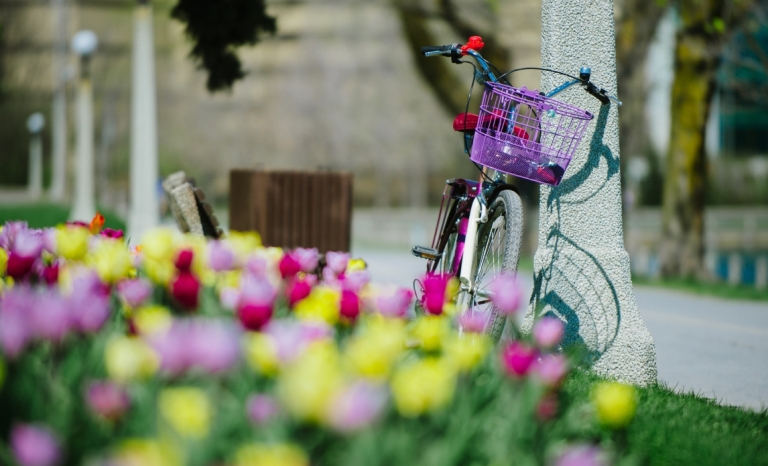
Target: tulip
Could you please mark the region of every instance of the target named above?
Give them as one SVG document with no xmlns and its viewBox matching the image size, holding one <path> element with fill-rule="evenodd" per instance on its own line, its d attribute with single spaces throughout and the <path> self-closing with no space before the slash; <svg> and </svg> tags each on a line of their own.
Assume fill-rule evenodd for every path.
<svg viewBox="0 0 768 466">
<path fill-rule="evenodd" d="M 354 291 L 342 290 L 339 308 L 340 315 L 349 321 L 354 322 L 359 315 L 361 306 L 360 299 Z"/>
<path fill-rule="evenodd" d="M 74 261 L 82 259 L 88 251 L 88 243 L 90 235 L 87 229 L 77 226 L 70 226 L 58 227 L 56 234 L 56 253 L 65 259 Z"/>
<path fill-rule="evenodd" d="M 72 309 L 66 299 L 57 292 L 51 289 L 47 289 L 43 294 L 35 296 L 31 304 L 30 315 L 32 330 L 36 336 L 45 339 L 56 342 L 61 341 L 66 334 L 73 328 L 74 324 Z"/>
<path fill-rule="evenodd" d="M 287 253 L 282 256 L 279 262 L 278 267 L 282 278 L 284 279 L 293 277 L 301 271 L 301 265 L 291 254 Z"/>
<path fill-rule="evenodd" d="M 119 385 L 108 381 L 93 381 L 88 384 L 85 394 L 85 400 L 88 405 L 96 414 L 105 419 L 110 420 L 115 420 L 121 417 L 127 411 L 130 406 L 130 400 L 127 391 Z"/>
<path fill-rule="evenodd" d="M 199 280 L 189 271 L 180 272 L 180 273 L 171 283 L 171 293 L 175 299 L 181 306 L 187 310 L 193 310 L 198 307 L 201 284 Z"/>
<path fill-rule="evenodd" d="M 92 219 L 88 226 L 89 230 L 92 234 L 96 234 L 100 232 L 105 222 L 104 216 L 97 211 L 95 215 Z"/>
<path fill-rule="evenodd" d="M 234 262 L 234 254 L 231 249 L 226 246 L 222 241 L 213 241 L 209 243 L 209 264 L 212 270 L 216 272 L 220 272 L 232 269 Z"/>
<path fill-rule="evenodd" d="M 33 335 L 29 317 L 32 307 L 37 302 L 34 292 L 26 284 L 9 289 L 2 298 L 0 309 L 0 345 L 3 349 L 4 354 L 11 358 L 15 358 L 29 341 Z"/>
<path fill-rule="evenodd" d="M 28 225 L 27 222 L 18 221 L 16 222 L 7 222 L 0 230 L 0 248 L 5 249 L 7 252 L 11 249 L 17 235 L 22 231 L 28 229 Z"/>
<path fill-rule="evenodd" d="M 455 387 L 455 381 L 456 375 L 450 363 L 433 358 L 428 358 L 401 367 L 394 373 L 391 383 L 391 388 L 395 406 L 401 415 L 407 417 L 415 417 L 425 412 L 442 408 L 452 400 Z"/>
<path fill-rule="evenodd" d="M 350 432 L 362 429 L 374 423 L 380 416 L 387 402 L 387 391 L 383 386 L 367 382 L 359 381 L 347 387 L 338 394 L 329 406 L 327 417 L 328 424 L 333 428 L 341 432 Z"/>
<path fill-rule="evenodd" d="M 14 456 L 20 466 L 52 466 L 59 463 L 61 458 L 60 444 L 50 429 L 46 427 L 27 424 L 17 424 L 12 427 L 10 442 L 10 446 Z"/>
<path fill-rule="evenodd" d="M 292 307 L 298 302 L 307 297 L 311 293 L 312 286 L 308 280 L 295 280 L 289 284 L 287 288 L 288 302 L 289 306 Z"/>
<path fill-rule="evenodd" d="M 145 279 L 139 278 L 137 279 L 129 279 L 121 281 L 117 284 L 117 291 L 119 295 L 129 307 L 136 308 L 142 305 L 151 295 L 153 290 L 151 284 Z"/>
<path fill-rule="evenodd" d="M 533 333 L 534 339 L 539 347 L 546 349 L 556 346 L 561 340 L 564 333 L 564 325 L 562 321 L 555 317 L 545 316 L 536 322 L 533 328 Z"/>
<path fill-rule="evenodd" d="M 534 371 L 538 378 L 547 386 L 554 387 L 559 385 L 565 377 L 568 371 L 568 364 L 564 356 L 560 354 L 548 354 L 541 357 L 534 366 Z"/>
<path fill-rule="evenodd" d="M 503 314 L 511 314 L 519 309 L 521 300 L 522 293 L 515 276 L 510 274 L 502 274 L 491 283 L 490 290 L 492 294 L 492 300 L 496 308 Z"/>
<path fill-rule="evenodd" d="M 622 428 L 629 424 L 635 415 L 637 404 L 637 396 L 634 387 L 617 382 L 601 382 L 596 385 L 592 392 L 592 399 L 596 409 L 597 416 L 601 423 L 613 428 Z"/>
<path fill-rule="evenodd" d="M 107 238 L 120 240 L 124 238 L 124 232 L 121 230 L 117 230 L 110 228 L 104 228 L 100 233 L 101 236 Z"/>
<path fill-rule="evenodd" d="M 376 307 L 381 314 L 388 317 L 404 317 L 413 300 L 413 292 L 406 288 L 400 288 L 390 295 L 378 296 L 375 301 Z"/>
<path fill-rule="evenodd" d="M 521 377 L 526 375 L 535 361 L 537 356 L 536 350 L 518 341 L 514 341 L 507 346 L 502 352 L 502 361 L 504 369 L 511 375 Z"/>
<path fill-rule="evenodd" d="M 357 271 L 352 271 L 345 274 L 344 279 L 342 283 L 343 288 L 359 294 L 362 290 L 370 281 L 370 276 L 368 272 L 364 270 Z"/>
<path fill-rule="evenodd" d="M 59 262 L 56 262 L 44 267 L 40 274 L 42 278 L 47 285 L 52 286 L 58 283 L 58 279 L 60 270 Z"/>
<path fill-rule="evenodd" d="M 569 448 L 559 456 L 555 463 L 555 466 L 607 466 L 609 462 L 600 448 L 594 445 L 576 445 Z"/>
<path fill-rule="evenodd" d="M 303 248 L 297 248 L 292 253 L 293 256 L 299 264 L 301 272 L 312 273 L 317 269 L 319 260 L 319 254 L 316 248 L 307 249 Z"/>
<path fill-rule="evenodd" d="M 189 362 L 191 366 L 196 367 L 207 373 L 218 374 L 225 372 L 233 367 L 239 359 L 240 351 L 240 333 L 236 327 L 228 321 L 223 321 L 208 319 L 198 319 L 189 324 L 186 338 Z M 185 343 L 180 341 L 180 346 Z"/>
<path fill-rule="evenodd" d="M 259 331 L 269 322 L 273 314 L 273 308 L 271 305 L 254 303 L 246 303 L 238 308 L 238 316 L 240 321 L 244 328 L 254 331 Z"/>
<path fill-rule="evenodd" d="M 554 393 L 548 393 L 538 402 L 536 410 L 536 415 L 540 420 L 545 421 L 549 420 L 554 418 L 557 413 L 559 403 L 557 397 Z"/>
<path fill-rule="evenodd" d="M 74 327 L 81 332 L 90 333 L 98 331 L 105 324 L 109 317 L 110 313 L 109 290 L 99 279 L 95 274 L 91 273 L 76 278 L 73 280 L 71 293 L 68 299 Z"/>
<path fill-rule="evenodd" d="M 280 410 L 276 401 L 272 396 L 261 394 L 254 394 L 249 397 L 246 403 L 246 410 L 249 420 L 256 425 L 262 425 L 266 424 L 272 419 L 278 415 Z"/>
<path fill-rule="evenodd" d="M 470 309 L 469 309 L 460 316 L 458 322 L 461 329 L 467 332 L 478 333 L 484 333 L 487 323 L 487 314 Z"/>
<path fill-rule="evenodd" d="M 6 250 L 1 248 L 0 249 L 0 277 L 2 277 L 6 272 L 8 260 L 8 254 Z"/>
<path fill-rule="evenodd" d="M 326 262 L 330 270 L 337 276 L 342 274 L 345 272 L 350 259 L 350 254 L 346 253 L 329 251 L 326 255 Z"/>
<path fill-rule="evenodd" d="M 200 389 L 188 387 L 180 387 L 178 388 L 166 388 L 161 391 L 158 400 L 158 407 L 162 416 L 180 436 L 198 440 L 206 437 L 209 431 L 212 414 L 212 406 L 206 394 Z"/>
<path fill-rule="evenodd" d="M 255 465 L 264 466 L 309 466 L 310 462 L 306 454 L 298 446 L 287 444 L 253 444 L 240 447 L 235 453 L 234 460 L 234 466 L 251 466 Z"/>
<path fill-rule="evenodd" d="M 29 273 L 37 257 L 25 257 L 13 252 L 11 252 L 8 257 L 6 268 L 6 274 L 16 280 L 21 280 Z"/>
</svg>

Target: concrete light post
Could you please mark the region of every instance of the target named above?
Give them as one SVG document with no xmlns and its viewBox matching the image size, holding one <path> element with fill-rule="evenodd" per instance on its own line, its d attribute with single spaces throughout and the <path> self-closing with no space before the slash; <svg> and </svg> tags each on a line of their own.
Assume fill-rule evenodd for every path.
<svg viewBox="0 0 768 466">
<path fill-rule="evenodd" d="M 130 170 L 130 208 L 128 222 L 128 233 L 133 238 L 140 239 L 143 233 L 159 223 L 159 212 L 157 191 L 158 171 L 156 99 L 154 61 L 154 48 L 152 24 L 152 8 L 147 0 L 140 0 L 134 14 L 134 26 L 132 68 L 131 137 Z"/>
<path fill-rule="evenodd" d="M 90 59 L 95 51 L 98 43 L 96 35 L 92 31 L 84 30 L 77 33 L 73 38 L 71 45 L 72 49 L 80 58 L 80 77 L 78 87 L 76 108 L 77 116 L 77 145 L 74 202 L 70 216 L 71 220 L 89 221 L 96 212 L 95 203 L 94 174 L 94 132 L 93 109 L 93 92 L 89 72 Z"/>
<path fill-rule="evenodd" d="M 42 113 L 36 112 L 29 117 L 27 121 L 27 128 L 30 133 L 30 150 L 29 161 L 28 184 L 28 192 L 31 199 L 38 199 L 42 192 L 42 131 L 45 125 L 45 119 Z"/>
<path fill-rule="evenodd" d="M 557 188 L 541 187 L 538 248 L 534 260 L 534 293 L 527 321 L 529 327 L 534 310 L 557 316 L 566 323 L 566 344 L 585 344 L 587 361 L 598 374 L 645 386 L 656 381 L 655 345 L 639 314 L 631 282 L 629 257 L 624 248 L 622 226 L 622 197 L 620 181 L 618 110 L 614 104 L 601 106 L 599 101 L 585 92 L 573 89 L 557 97 L 595 114 L 563 181 Z M 575 74 L 583 66 L 591 67 L 594 82 L 616 95 L 615 39 L 612 1 L 586 2 L 582 0 L 542 0 L 542 67 Z M 550 73 L 542 73 L 542 90 L 549 91 L 562 82 L 563 77 Z"/>
</svg>

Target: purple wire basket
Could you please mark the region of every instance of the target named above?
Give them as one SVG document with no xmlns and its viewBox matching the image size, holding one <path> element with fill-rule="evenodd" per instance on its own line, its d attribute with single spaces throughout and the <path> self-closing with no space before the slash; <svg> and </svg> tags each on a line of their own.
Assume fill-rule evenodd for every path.
<svg viewBox="0 0 768 466">
<path fill-rule="evenodd" d="M 537 91 L 496 83 L 487 83 L 481 104 L 470 157 L 472 161 L 505 173 L 543 184 L 558 185 L 583 135 L 587 125 L 593 117 L 591 113 L 573 106 L 542 95 Z"/>
</svg>

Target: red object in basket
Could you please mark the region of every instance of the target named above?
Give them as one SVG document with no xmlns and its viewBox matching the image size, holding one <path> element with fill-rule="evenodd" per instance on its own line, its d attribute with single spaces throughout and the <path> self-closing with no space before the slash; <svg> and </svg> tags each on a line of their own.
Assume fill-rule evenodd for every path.
<svg viewBox="0 0 768 466">
<path fill-rule="evenodd" d="M 477 127 L 478 119 L 478 115 L 471 113 L 462 113 L 457 115 L 453 122 L 453 127 L 454 131 L 473 133 Z M 492 115 L 485 115 L 482 122 L 482 127 L 487 127 L 496 126 L 499 121 L 503 120 L 503 118 L 500 114 L 500 112 L 496 112 Z M 525 140 L 529 140 L 529 134 L 522 128 L 518 126 L 514 126 L 512 134 Z"/>
</svg>

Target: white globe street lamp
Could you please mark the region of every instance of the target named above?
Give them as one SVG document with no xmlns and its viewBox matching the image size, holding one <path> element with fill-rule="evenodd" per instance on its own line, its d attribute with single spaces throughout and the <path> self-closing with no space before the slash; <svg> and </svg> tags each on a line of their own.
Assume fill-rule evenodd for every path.
<svg viewBox="0 0 768 466">
<path fill-rule="evenodd" d="M 74 35 L 71 44 L 71 48 L 80 58 L 80 77 L 78 86 L 76 110 L 77 116 L 77 145 L 74 202 L 69 219 L 85 221 L 90 220 L 96 212 L 95 203 L 94 172 L 94 133 L 93 110 L 93 93 L 89 70 L 90 60 L 98 45 L 98 39 L 93 31 L 83 30 Z"/>
</svg>

